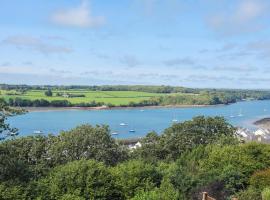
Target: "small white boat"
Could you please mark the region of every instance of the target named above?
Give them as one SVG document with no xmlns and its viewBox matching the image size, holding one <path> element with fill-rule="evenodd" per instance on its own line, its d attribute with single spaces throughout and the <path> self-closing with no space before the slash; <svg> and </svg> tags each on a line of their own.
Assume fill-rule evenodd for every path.
<svg viewBox="0 0 270 200">
<path fill-rule="evenodd" d="M 118 135 L 118 133 L 117 132 L 113 132 L 110 134 L 114 135 Z"/>
<path fill-rule="evenodd" d="M 42 134 L 43 132 L 39 130 L 36 130 L 32 133 L 37 134 Z"/>
<path fill-rule="evenodd" d="M 133 133 L 136 132 L 134 129 L 132 129 L 128 131 L 131 132 Z"/>
<path fill-rule="evenodd" d="M 120 123 L 120 126 L 127 126 L 127 124 L 125 123 Z"/>
<path fill-rule="evenodd" d="M 20 133 L 17 132 L 10 132 L 10 136 L 16 136 Z"/>
<path fill-rule="evenodd" d="M 142 109 L 139 111 L 144 112 L 144 110 Z"/>
</svg>

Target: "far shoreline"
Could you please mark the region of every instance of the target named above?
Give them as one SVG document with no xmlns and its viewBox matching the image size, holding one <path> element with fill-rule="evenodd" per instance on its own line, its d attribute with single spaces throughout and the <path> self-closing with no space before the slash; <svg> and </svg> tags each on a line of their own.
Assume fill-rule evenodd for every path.
<svg viewBox="0 0 270 200">
<path fill-rule="evenodd" d="M 171 108 L 197 108 L 212 107 L 223 106 L 226 104 L 218 104 L 216 105 L 174 105 L 156 106 L 140 106 L 136 107 L 128 106 L 127 107 L 123 106 L 107 107 L 106 106 L 94 107 L 22 107 L 20 108 L 24 109 L 29 112 L 37 112 L 56 111 L 62 111 L 75 110 L 73 111 L 82 110 L 96 111 L 103 110 L 117 110 L 136 109 L 152 109 Z"/>
</svg>

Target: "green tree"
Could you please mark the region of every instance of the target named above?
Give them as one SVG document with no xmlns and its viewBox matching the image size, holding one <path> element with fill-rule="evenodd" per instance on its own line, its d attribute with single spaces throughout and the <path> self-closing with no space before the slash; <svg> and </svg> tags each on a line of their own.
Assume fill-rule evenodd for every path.
<svg viewBox="0 0 270 200">
<path fill-rule="evenodd" d="M 120 164 L 113 168 L 112 169 L 112 173 L 116 180 L 117 185 L 121 186 L 121 187 L 126 199 L 133 198 L 136 193 L 137 192 L 142 190 L 144 191 L 148 191 L 154 188 L 161 183 L 161 175 L 153 165 L 145 163 L 145 162 L 137 160 L 130 160 L 132 161 L 125 162 Z"/>
<path fill-rule="evenodd" d="M 93 160 L 81 160 L 79 161 L 74 161 L 64 165 L 56 167 L 45 179 L 40 180 L 40 184 L 38 186 L 39 196 L 43 199 L 69 199 L 72 197 L 89 200 L 92 199 L 110 200 L 114 200 L 123 199 L 119 189 L 116 185 L 113 177 L 110 172 L 103 164 Z M 45 191 L 47 190 L 47 195 L 43 188 L 46 188 Z"/>
<path fill-rule="evenodd" d="M 48 158 L 46 148 L 46 146 L 49 141 L 45 137 L 39 136 L 34 137 L 30 136 L 28 137 L 21 137 L 17 139 L 4 141 L 5 142 L 0 143 L 0 180 L 3 181 L 21 182 L 23 183 L 27 182 L 32 179 L 35 179 L 41 176 L 48 171 L 49 165 L 47 158 Z"/>
<path fill-rule="evenodd" d="M 141 139 L 142 147 L 135 150 L 132 155 L 137 158 L 141 158 L 145 160 L 152 161 L 163 160 L 165 159 L 170 160 L 175 160 L 180 157 L 181 154 L 187 151 L 189 151 L 201 145 L 205 146 L 209 144 L 218 143 L 221 145 L 226 144 L 235 144 L 239 142 L 235 134 L 235 128 L 231 125 L 222 117 L 210 117 L 198 116 L 189 121 L 173 124 L 170 128 L 165 129 L 164 133 L 159 136 L 155 132 L 149 133 L 145 138 Z"/>
<path fill-rule="evenodd" d="M 231 125 L 222 117 L 208 117 L 200 116 L 192 119 L 192 120 L 181 123 L 175 124 L 165 130 L 161 138 L 161 145 L 164 146 L 164 149 L 167 153 L 168 157 L 175 159 L 179 157 L 184 151 L 190 150 L 200 145 L 205 145 L 213 143 L 219 140 L 221 136 L 234 137 L 235 128 Z"/>
<path fill-rule="evenodd" d="M 45 91 L 44 95 L 45 93 L 45 96 L 51 97 L 53 94 L 51 89 L 47 89 L 49 90 Z"/>
<path fill-rule="evenodd" d="M 61 132 L 60 135 L 52 139 L 53 140 L 49 148 L 49 156 L 54 165 L 62 164 L 71 161 L 83 159 L 93 159 L 106 163 L 104 164 L 113 165 L 127 158 L 127 152 L 125 148 L 117 144 L 115 140 L 111 135 L 108 126 L 98 126 L 94 127 L 90 125 L 83 125 L 69 131 Z"/>
<path fill-rule="evenodd" d="M 155 132 L 150 132 L 140 141 L 142 145 L 141 148 L 137 148 L 133 153 L 132 151 L 132 156 L 135 158 L 144 159 L 145 161 L 152 162 L 156 162 L 160 160 L 165 159 L 166 155 L 165 156 L 164 151 L 160 143 L 160 136 Z"/>
<path fill-rule="evenodd" d="M 179 193 L 175 190 L 173 186 L 168 179 L 163 179 L 159 188 L 154 188 L 153 190 L 149 191 L 140 191 L 136 194 L 134 198 L 130 199 L 133 200 L 178 200 L 180 196 L 179 197 Z"/>
<path fill-rule="evenodd" d="M 249 143 L 244 145 L 218 146 L 212 146 L 208 148 L 208 154 L 205 158 L 200 160 L 199 165 L 200 172 L 199 170 L 201 180 L 205 183 L 200 183 L 205 185 L 209 183 L 218 182 L 224 183 L 224 190 L 228 190 L 228 195 L 233 194 L 241 190 L 245 190 L 249 182 L 250 176 L 255 172 L 266 168 L 270 166 L 270 145 L 266 145 L 254 143 Z M 259 178 L 259 174 L 255 174 L 254 180 L 254 185 L 258 182 L 256 180 L 262 180 Z"/>
</svg>

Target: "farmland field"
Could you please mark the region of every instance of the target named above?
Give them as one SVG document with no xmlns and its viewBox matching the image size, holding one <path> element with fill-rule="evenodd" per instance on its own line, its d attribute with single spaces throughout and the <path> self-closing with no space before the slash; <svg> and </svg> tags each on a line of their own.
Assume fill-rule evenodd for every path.
<svg viewBox="0 0 270 200">
<path fill-rule="evenodd" d="M 116 106 L 123 105 L 128 105 L 128 103 L 133 102 L 137 103 L 143 100 L 147 100 L 152 97 L 157 96 L 165 95 L 166 94 L 154 93 L 143 92 L 131 91 L 98 91 L 80 90 L 52 90 L 54 96 L 49 97 L 44 94 L 46 90 L 29 90 L 24 93 L 17 92 L 14 90 L 0 90 L 1 94 L 0 96 L 7 100 L 11 98 L 13 99 L 18 98 L 33 100 L 40 99 L 44 99 L 49 101 L 58 100 L 68 100 L 71 104 L 82 103 L 88 103 L 93 101 L 100 102 L 108 103 L 112 104 Z M 75 95 L 78 94 L 86 96 L 84 97 L 70 97 L 56 96 L 56 93 L 66 93 Z"/>
</svg>

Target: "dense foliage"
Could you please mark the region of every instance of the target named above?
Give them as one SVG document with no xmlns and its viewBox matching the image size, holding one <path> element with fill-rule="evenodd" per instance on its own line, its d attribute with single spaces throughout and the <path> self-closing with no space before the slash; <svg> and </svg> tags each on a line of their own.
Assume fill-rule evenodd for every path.
<svg viewBox="0 0 270 200">
<path fill-rule="evenodd" d="M 186 122 L 174 124 L 159 135 L 153 132 L 140 140 L 142 147 L 131 150 L 121 141 L 113 139 L 107 126 L 97 126 L 83 125 L 69 131 L 64 131 L 57 135 L 22 137 L 4 141 L 0 143 L 0 199 L 25 199 L 54 200 L 59 199 L 66 200 L 73 199 L 77 200 L 92 199 L 171 200 L 180 200 L 201 199 L 201 192 L 206 191 L 212 196 L 220 200 L 224 200 L 236 195 L 241 200 L 264 200 L 269 198 L 270 178 L 270 145 L 257 143 L 241 143 L 235 134 L 235 129 L 221 117 L 204 117 L 200 116 Z"/>
<path fill-rule="evenodd" d="M 53 94 L 51 90 L 52 89 L 47 89 L 49 90 L 45 91 L 45 96 L 47 96 L 51 97 Z"/>
<path fill-rule="evenodd" d="M 72 106 L 87 107 L 95 107 L 104 105 L 104 103 L 102 102 L 97 102 L 93 101 L 88 103 L 84 103 L 72 104 L 67 100 L 55 100 L 49 101 L 45 99 L 37 99 L 33 100 L 16 97 L 17 98 L 9 98 L 7 103 L 8 103 L 9 106 L 20 107 L 47 107 L 51 106 L 52 107 L 68 107 Z"/>
</svg>

